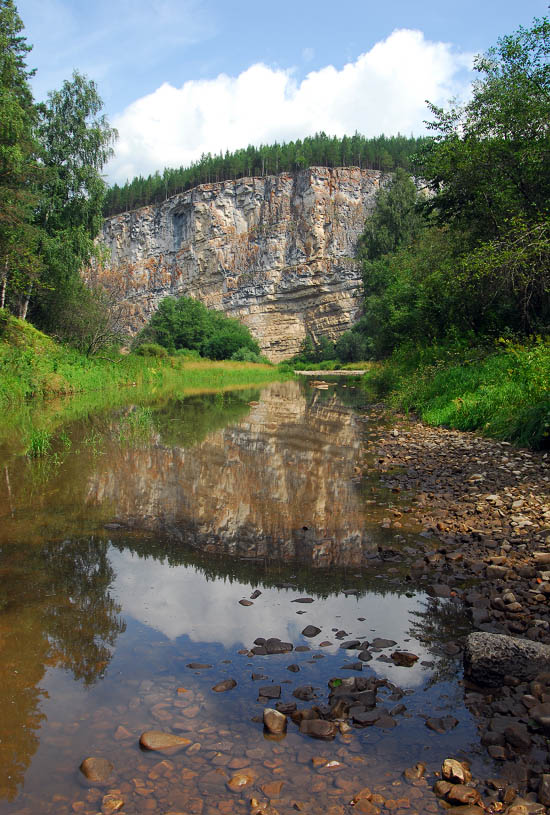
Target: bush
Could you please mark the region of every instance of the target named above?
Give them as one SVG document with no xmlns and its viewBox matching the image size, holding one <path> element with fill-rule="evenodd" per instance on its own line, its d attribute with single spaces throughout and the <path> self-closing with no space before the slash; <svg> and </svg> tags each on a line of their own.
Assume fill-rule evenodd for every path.
<svg viewBox="0 0 550 815">
<path fill-rule="evenodd" d="M 139 345 L 135 352 L 138 356 L 163 358 L 168 356 L 168 351 L 162 346 L 156 343 L 144 343 Z"/>
<path fill-rule="evenodd" d="M 250 349 L 250 348 L 241 347 L 235 352 L 231 356 L 231 360 L 236 361 L 259 363 L 264 363 L 267 361 L 266 358 Z"/>
<path fill-rule="evenodd" d="M 192 349 L 182 348 L 175 351 L 174 354 L 175 356 L 180 357 L 191 360 L 197 360 L 201 359 L 200 353 L 196 350 Z"/>
<path fill-rule="evenodd" d="M 248 328 L 235 319 L 227 317 L 220 312 L 205 307 L 201 302 L 188 297 L 172 298 L 168 297 L 161 301 L 157 310 L 147 325 L 135 340 L 134 347 L 146 343 L 155 343 L 163 347 L 172 354 L 182 349 L 194 351 L 204 357 L 216 360 L 229 359 L 241 348 L 246 348 L 256 355 L 260 354 L 259 344 L 252 337 Z"/>
</svg>

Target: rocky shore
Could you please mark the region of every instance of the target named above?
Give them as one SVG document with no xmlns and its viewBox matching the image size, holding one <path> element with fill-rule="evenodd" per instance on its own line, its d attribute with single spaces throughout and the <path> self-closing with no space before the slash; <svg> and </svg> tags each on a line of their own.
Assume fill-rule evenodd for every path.
<svg viewBox="0 0 550 815">
<path fill-rule="evenodd" d="M 427 543 L 426 551 L 411 564 L 407 579 L 426 583 L 431 595 L 467 605 L 475 633 L 466 642 L 464 693 L 466 704 L 477 719 L 481 743 L 496 762 L 498 779 L 484 779 L 489 798 L 486 804 L 514 815 L 542 812 L 550 803 L 548 736 L 550 732 L 550 542 L 550 454 L 515 449 L 508 444 L 457 431 L 426 427 L 413 420 L 401 419 L 377 442 L 376 461 L 383 483 L 397 499 L 383 526 L 405 532 L 418 524 Z M 397 497 L 413 495 L 412 504 L 400 509 Z M 519 805 L 514 797 L 518 791 L 530 797 Z M 381 558 L 392 559 L 394 553 L 381 552 Z"/>
</svg>

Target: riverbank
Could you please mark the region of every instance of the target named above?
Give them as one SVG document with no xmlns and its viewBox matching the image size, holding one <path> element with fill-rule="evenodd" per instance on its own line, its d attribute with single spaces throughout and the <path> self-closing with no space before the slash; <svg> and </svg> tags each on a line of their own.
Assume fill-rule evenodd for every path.
<svg viewBox="0 0 550 815">
<path fill-rule="evenodd" d="M 395 495 L 395 503 L 390 502 L 383 526 L 399 535 L 420 527 L 430 547 L 410 562 L 409 580 L 412 586 L 425 581 L 435 604 L 464 604 L 469 610 L 474 630 L 488 634 L 507 635 L 538 644 L 550 645 L 550 615 L 547 602 L 550 595 L 550 477 L 548 454 L 515 449 L 509 444 L 453 430 L 433 428 L 401 416 L 377 443 L 376 458 L 382 485 Z M 465 703 L 477 721 L 481 745 L 496 763 L 500 786 L 485 780 L 487 805 L 503 797 L 506 789 L 532 793 L 530 813 L 542 804 L 547 805 L 548 768 L 547 729 L 542 713 L 549 693 L 550 673 L 535 677 L 535 669 L 530 681 L 514 675 L 502 676 L 498 687 L 482 687 L 466 678 L 464 682 Z M 448 653 L 461 653 L 466 641 L 458 636 L 456 642 L 445 645 Z M 380 552 L 382 561 L 397 557 L 395 551 Z M 515 797 L 508 791 L 508 803 Z"/>
<path fill-rule="evenodd" d="M 530 344 L 520 345 L 504 341 L 496 348 L 452 346 L 434 346 L 421 349 L 397 351 L 383 363 L 373 363 L 362 380 L 362 385 L 374 399 L 385 398 L 391 407 L 404 412 L 414 412 L 426 424 L 476 432 L 483 435 L 533 449 L 548 449 L 550 445 L 550 342 L 538 338 Z"/>
<path fill-rule="evenodd" d="M 287 378 L 292 375 L 269 365 L 243 362 L 199 360 L 187 358 L 183 355 L 160 357 L 139 356 L 135 354 L 122 355 L 115 350 L 102 356 L 88 357 L 71 348 L 59 344 L 29 324 L 0 312 L 0 408 L 2 412 L 0 423 L 0 445 L 9 439 L 12 446 L 20 450 L 32 450 L 41 440 L 48 437 L 66 422 L 132 402 L 146 405 L 165 396 L 252 387 Z"/>
</svg>

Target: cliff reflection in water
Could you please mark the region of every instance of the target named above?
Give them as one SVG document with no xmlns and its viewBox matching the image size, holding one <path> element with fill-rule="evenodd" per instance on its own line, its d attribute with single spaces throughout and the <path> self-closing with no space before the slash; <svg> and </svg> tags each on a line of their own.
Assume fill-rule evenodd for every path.
<svg viewBox="0 0 550 815">
<path fill-rule="evenodd" d="M 89 480 L 88 505 L 110 505 L 119 522 L 154 531 L 161 531 L 203 549 L 242 556 L 297 559 L 319 566 L 361 564 L 365 552 L 375 547 L 366 527 L 364 505 L 353 469 L 362 456 L 361 426 L 353 410 L 332 393 L 313 391 L 306 395 L 298 382 L 272 384 L 263 390 L 260 403 L 252 405 L 247 416 L 236 424 L 211 433 L 200 443 L 188 449 L 177 443 L 177 423 L 165 423 L 157 413 L 158 437 L 148 448 L 125 447 L 116 461 L 104 457 Z"/>
</svg>

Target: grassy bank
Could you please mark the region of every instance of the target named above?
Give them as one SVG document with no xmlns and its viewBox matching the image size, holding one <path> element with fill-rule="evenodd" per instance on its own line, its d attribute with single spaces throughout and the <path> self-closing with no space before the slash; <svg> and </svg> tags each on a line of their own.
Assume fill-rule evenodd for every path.
<svg viewBox="0 0 550 815">
<path fill-rule="evenodd" d="M 116 386 L 147 386 L 160 388 L 173 384 L 188 388 L 218 389 L 235 385 L 254 385 L 280 378 L 280 373 L 270 365 L 226 361 L 190 360 L 182 356 L 161 358 L 114 354 L 101 357 L 87 357 L 72 349 L 60 345 L 25 322 L 4 315 L 0 315 L 0 408 L 15 406 L 31 398 L 56 396 L 81 392 L 99 391 Z"/>
<path fill-rule="evenodd" d="M 110 409 L 131 402 L 146 404 L 161 398 L 196 392 L 220 391 L 232 388 L 251 387 L 282 379 L 289 375 L 272 366 L 244 362 L 193 360 L 180 356 L 162 358 L 114 354 L 90 358 L 57 343 L 28 324 L 0 312 L 0 443 L 11 440 L 10 447 L 25 448 L 29 440 L 42 431 L 50 433 L 66 422 L 106 408 Z"/>
<path fill-rule="evenodd" d="M 364 378 L 362 385 L 375 398 L 386 398 L 392 407 L 406 412 L 413 411 L 427 424 L 471 431 L 535 449 L 550 448 L 550 341 L 538 340 L 526 345 L 501 342 L 498 348 L 432 347 L 420 350 L 401 350 L 383 363 L 374 364 Z"/>
</svg>

